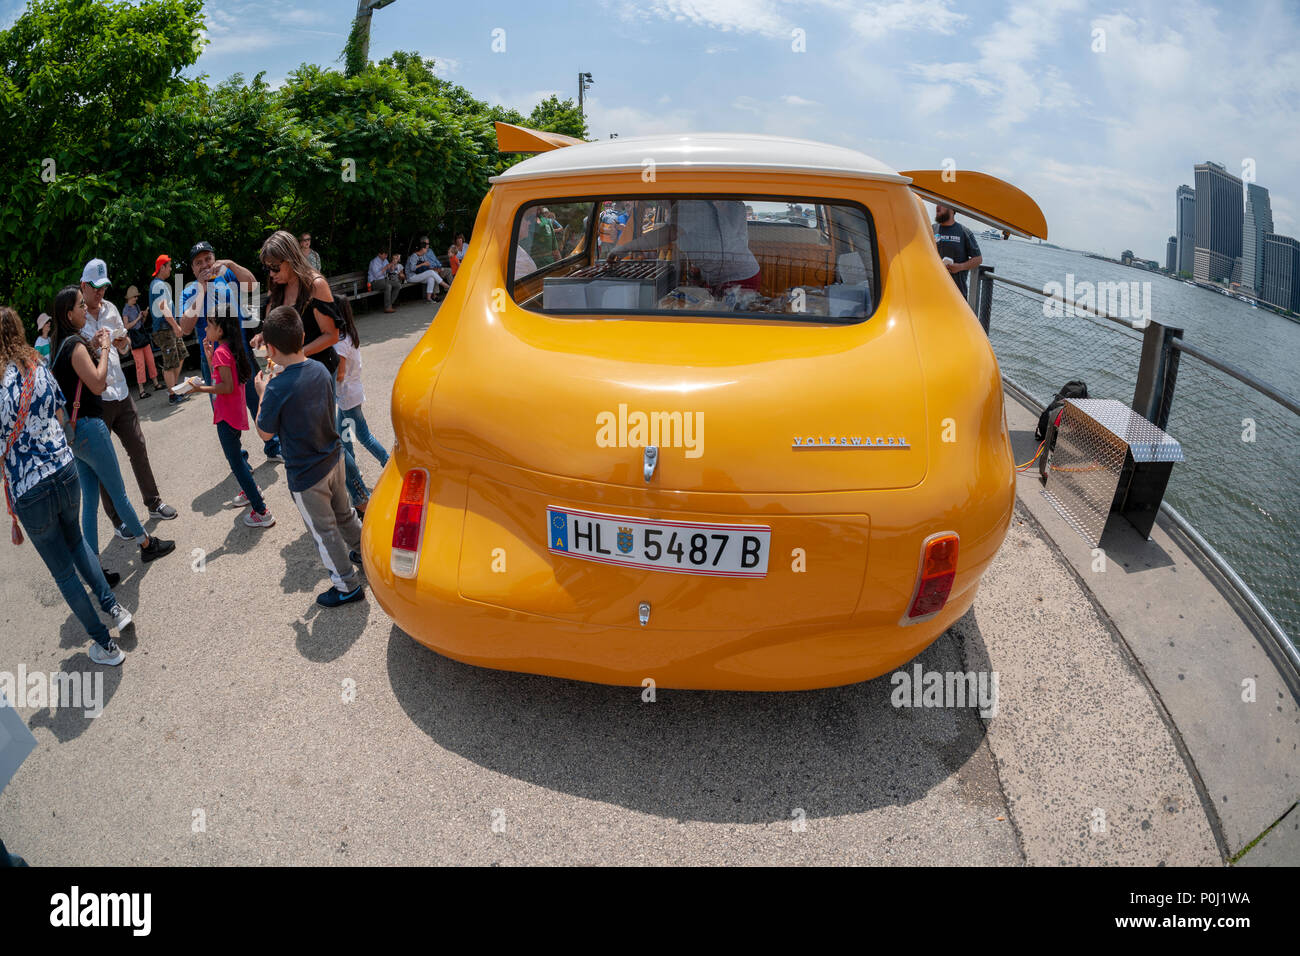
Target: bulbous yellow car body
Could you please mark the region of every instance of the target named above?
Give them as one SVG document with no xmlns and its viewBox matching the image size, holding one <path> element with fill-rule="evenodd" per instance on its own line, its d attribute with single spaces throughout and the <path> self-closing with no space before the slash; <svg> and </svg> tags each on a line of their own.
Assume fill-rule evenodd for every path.
<svg viewBox="0 0 1300 956">
<path fill-rule="evenodd" d="M 618 685 L 763 690 L 818 688 L 870 679 L 908 662 L 966 612 L 1006 533 L 1014 503 L 1014 474 L 999 369 L 985 333 L 941 262 L 919 192 L 1017 234 L 1046 235 L 1037 207 L 1014 187 L 978 174 L 898 173 L 852 150 L 772 137 L 690 135 L 572 145 L 564 138 L 499 127 L 502 150 L 545 151 L 497 176 L 478 213 L 468 254 L 438 315 L 400 369 L 391 396 L 396 445 L 365 513 L 362 554 L 373 595 L 402 630 L 439 653 L 476 665 Z M 744 196 L 750 244 L 763 276 L 746 291 L 710 284 L 686 261 L 670 265 L 679 286 L 647 308 L 636 293 L 617 310 L 574 308 L 574 280 L 600 272 L 628 239 L 602 223 L 614 197 L 637 218 L 624 234 L 677 236 L 681 252 L 692 227 L 681 197 L 733 197 L 690 201 L 721 219 Z M 833 302 L 852 271 L 834 262 L 852 240 L 837 209 L 871 225 L 861 314 L 842 318 L 794 310 L 805 280 Z M 648 258 L 625 266 L 655 272 L 668 261 L 662 248 Z M 736 299 L 783 312 L 724 312 Z M 774 258 L 756 233 L 789 237 Z M 693 294 L 711 304 L 697 312 L 673 308 Z M 770 217 L 783 204 L 793 218 Z"/>
</svg>

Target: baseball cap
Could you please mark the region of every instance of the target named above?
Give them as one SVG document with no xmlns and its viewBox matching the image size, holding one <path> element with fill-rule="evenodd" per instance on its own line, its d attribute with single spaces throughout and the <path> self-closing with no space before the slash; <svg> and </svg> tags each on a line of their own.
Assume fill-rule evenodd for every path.
<svg viewBox="0 0 1300 956">
<path fill-rule="evenodd" d="M 166 254 L 161 254 L 156 259 L 153 274 L 156 277 L 164 264 L 168 264 L 172 262 L 171 258 Z"/>
<path fill-rule="evenodd" d="M 106 263 L 101 259 L 91 259 L 84 268 L 80 281 L 91 285 L 97 289 L 102 288 L 111 284 L 107 271 Z"/>
<path fill-rule="evenodd" d="M 203 252 L 209 252 L 215 255 L 215 251 L 212 245 L 206 241 L 200 241 L 191 248 L 189 253 L 189 257 L 191 261 L 198 255 Z"/>
</svg>

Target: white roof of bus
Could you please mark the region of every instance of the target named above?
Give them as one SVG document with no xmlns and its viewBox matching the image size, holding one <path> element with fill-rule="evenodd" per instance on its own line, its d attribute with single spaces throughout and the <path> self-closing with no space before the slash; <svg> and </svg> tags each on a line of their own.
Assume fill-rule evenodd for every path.
<svg viewBox="0 0 1300 956">
<path fill-rule="evenodd" d="M 687 134 L 621 138 L 559 148 L 530 157 L 489 180 L 506 183 L 530 179 L 633 170 L 640 174 L 651 159 L 656 170 L 689 168 L 698 171 L 727 170 L 781 170 L 835 174 L 873 180 L 906 183 L 912 181 L 875 159 L 853 149 L 806 140 L 757 134 L 691 133 Z"/>
</svg>

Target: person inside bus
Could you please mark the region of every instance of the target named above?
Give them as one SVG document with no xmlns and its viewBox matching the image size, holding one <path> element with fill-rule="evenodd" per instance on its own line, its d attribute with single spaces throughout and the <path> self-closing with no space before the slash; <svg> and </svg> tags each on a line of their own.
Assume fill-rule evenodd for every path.
<svg viewBox="0 0 1300 956">
<path fill-rule="evenodd" d="M 619 244 L 607 260 L 612 264 L 616 258 L 627 253 L 661 248 L 667 245 L 675 249 L 677 256 L 688 260 L 701 282 L 716 295 L 734 287 L 758 290 L 760 286 L 760 267 L 749 247 L 746 207 L 742 202 L 735 200 L 679 200 L 673 204 L 665 227 Z"/>
</svg>

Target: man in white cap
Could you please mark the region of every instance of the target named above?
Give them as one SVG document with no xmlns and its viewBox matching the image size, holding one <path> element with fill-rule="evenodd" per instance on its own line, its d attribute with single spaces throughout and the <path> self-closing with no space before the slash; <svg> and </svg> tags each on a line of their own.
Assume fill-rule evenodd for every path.
<svg viewBox="0 0 1300 956">
<path fill-rule="evenodd" d="M 88 314 L 81 334 L 89 340 L 103 327 L 111 330 L 114 349 L 110 351 L 107 385 L 100 397 L 103 410 L 102 418 L 109 431 L 117 435 L 127 453 L 135 477 L 150 515 L 155 518 L 169 520 L 178 517 L 176 510 L 162 501 L 151 467 L 144 438 L 126 380 L 121 368 L 119 354 L 125 354 L 129 347 L 129 336 L 117 308 L 104 297 L 110 283 L 105 262 L 100 259 L 92 259 L 84 268 L 80 284 Z M 109 498 L 105 488 L 101 485 L 101 502 L 119 537 L 132 540 Z"/>
</svg>

